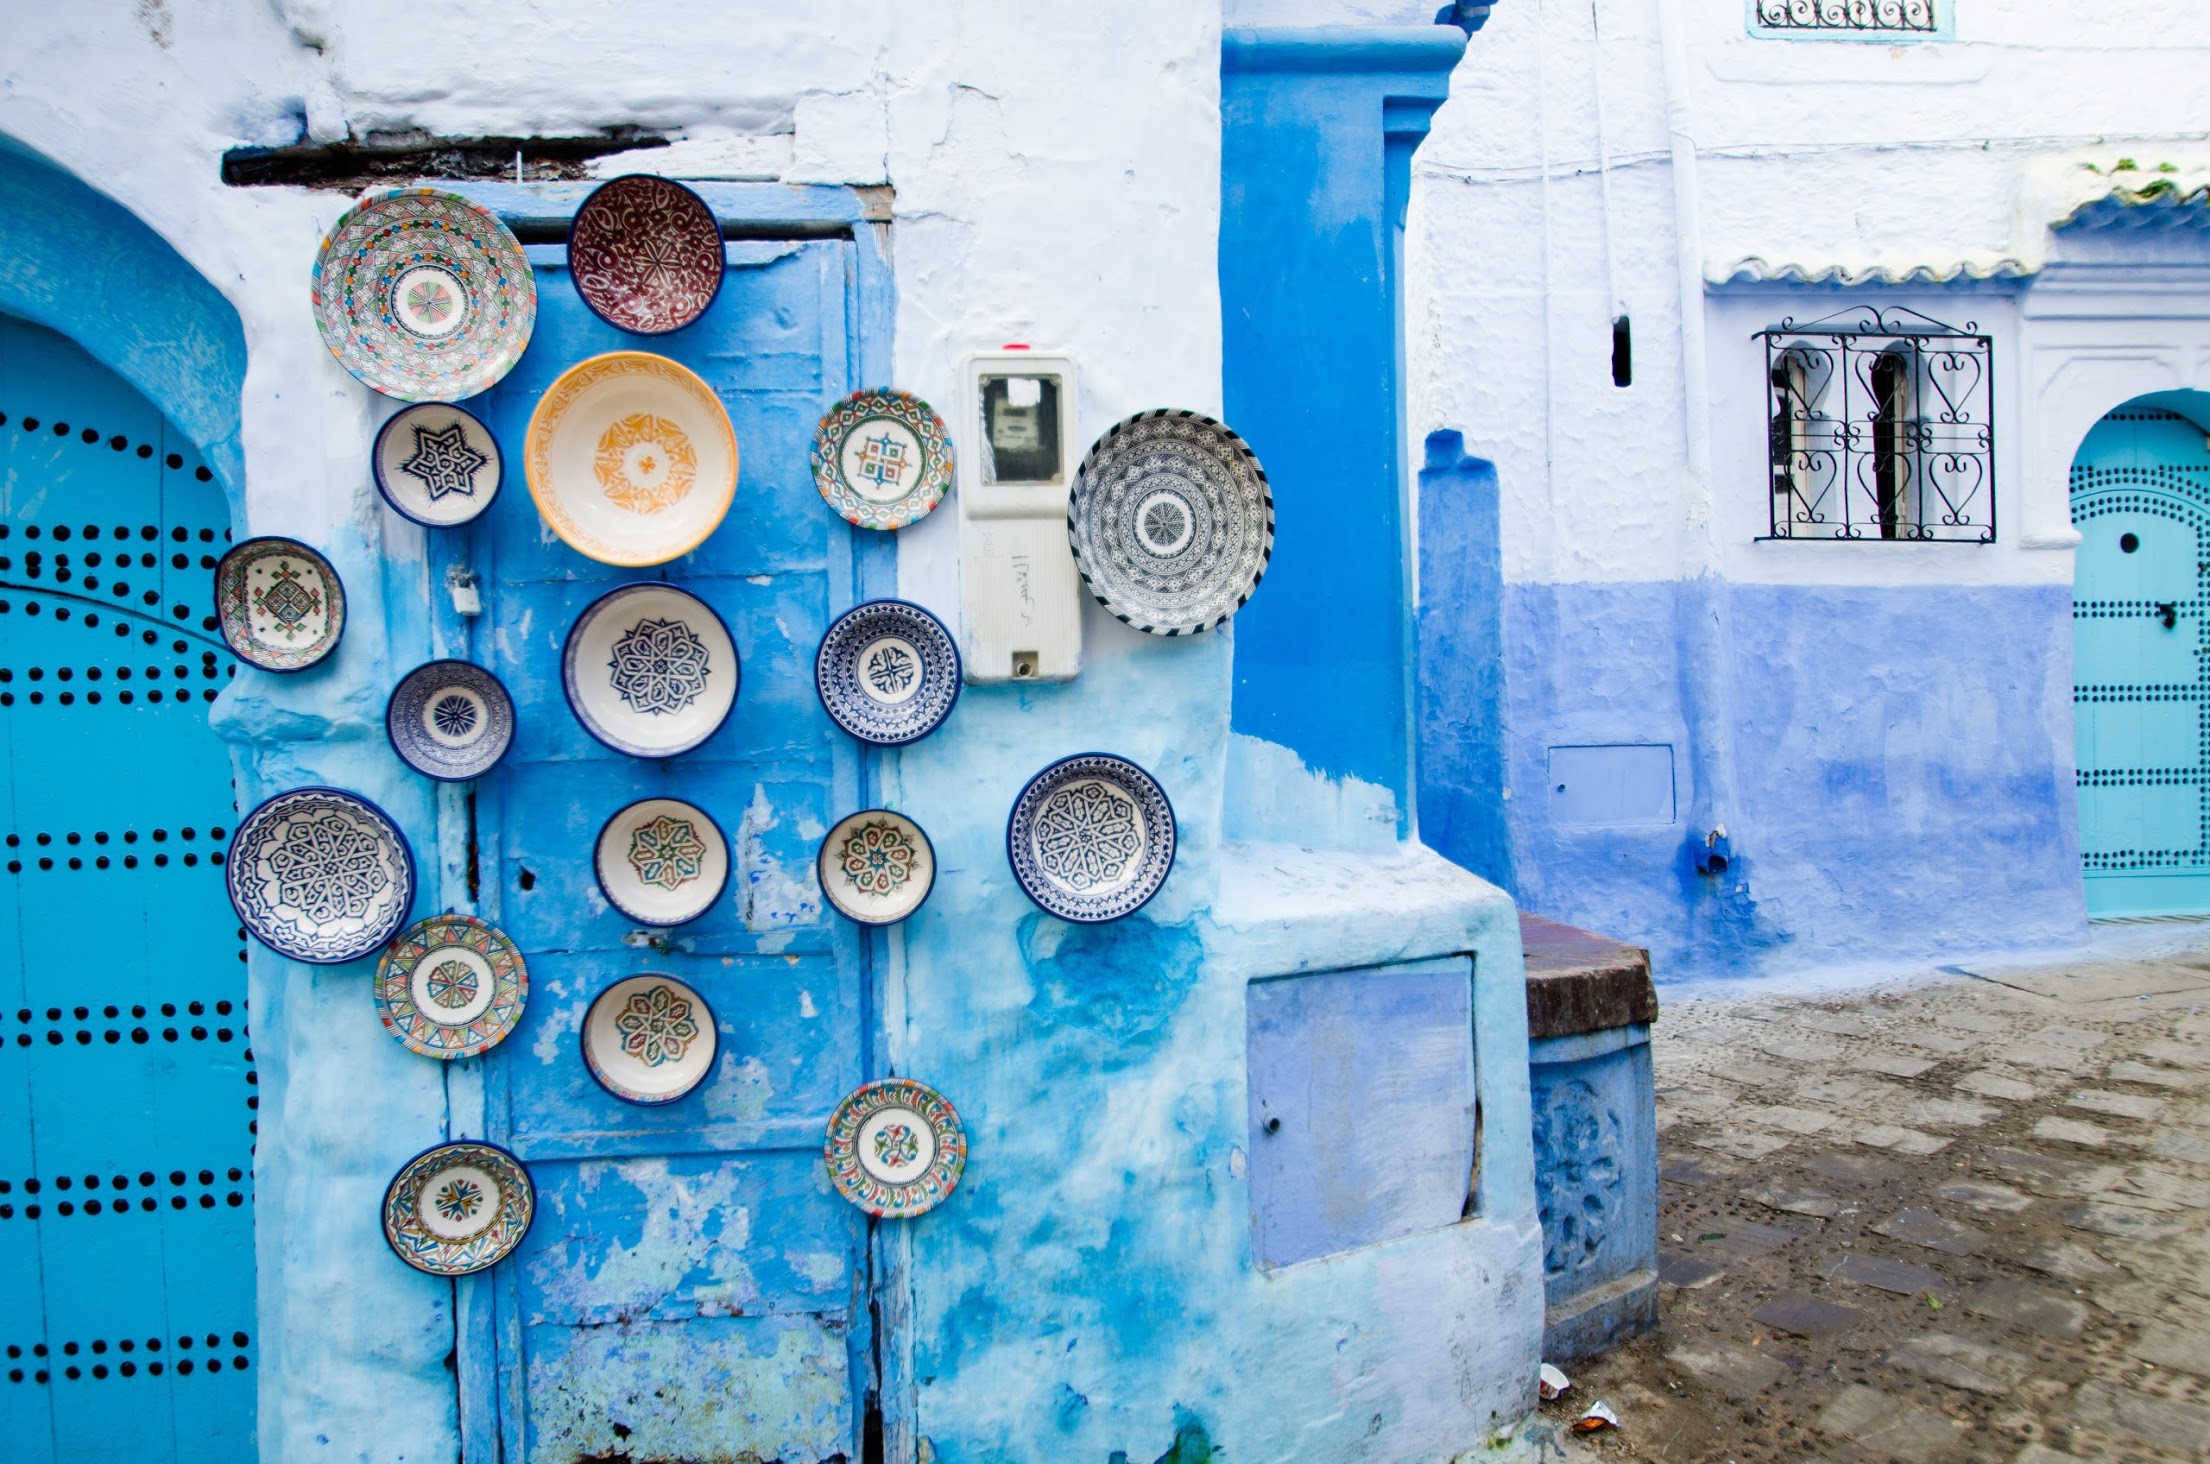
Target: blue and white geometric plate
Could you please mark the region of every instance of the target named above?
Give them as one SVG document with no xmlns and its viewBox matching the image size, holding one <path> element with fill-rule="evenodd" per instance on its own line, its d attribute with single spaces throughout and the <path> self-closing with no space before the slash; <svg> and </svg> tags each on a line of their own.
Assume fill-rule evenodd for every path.
<svg viewBox="0 0 2210 1464">
<path fill-rule="evenodd" d="M 501 760 L 511 745 L 515 728 L 514 706 L 505 687 L 491 671 L 464 660 L 439 660 L 418 667 L 399 682 L 387 704 L 387 735 L 400 758 L 415 770 L 440 781 L 462 781 L 482 776 Z"/>
<path fill-rule="evenodd" d="M 902 600 L 884 599 L 861 603 L 830 624 L 816 656 L 816 690 L 831 719 L 855 738 L 872 745 L 893 746 L 912 742 L 935 730 L 949 715 L 961 691 L 961 663 L 954 640 L 940 621 L 923 607 Z"/>
<path fill-rule="evenodd" d="M 563 685 L 571 709 L 587 733 L 614 750 L 644 758 L 672 757 L 702 744 L 722 725 L 736 704 L 741 672 L 736 648 L 724 621 L 698 597 L 664 583 L 642 583 L 620 587 L 588 606 L 571 630 L 563 651 Z"/>
<path fill-rule="evenodd" d="M 331 655 L 342 637 L 346 615 L 346 596 L 337 572 L 321 554 L 294 540 L 266 535 L 240 542 L 224 553 L 215 570 L 218 621 L 225 640 L 238 657 L 257 668 L 277 672 L 299 672 Z"/>
<path fill-rule="evenodd" d="M 731 863 L 727 840 L 719 826 L 703 809 L 677 798 L 650 798 L 630 804 L 609 818 L 596 841 L 594 865 L 600 887 L 611 904 L 626 917 L 651 926 L 673 926 L 694 920 L 711 909 L 727 885 Z"/>
<path fill-rule="evenodd" d="M 1113 754 L 1087 753 L 1058 760 L 1033 777 L 1016 800 L 1007 825 L 1007 851 L 1013 873 L 1025 892 L 1047 913 L 1078 923 L 1104 923 L 1135 913 L 1157 892 L 1172 868 L 1178 843 L 1173 811 L 1161 786 L 1137 764 Z"/>
<path fill-rule="evenodd" d="M 422 403 L 401 409 L 380 428 L 372 452 L 371 465 L 376 486 L 387 503 L 401 516 L 428 527 L 455 527 L 475 519 L 490 507 L 502 483 L 503 459 L 496 439 L 478 417 L 450 403 Z"/>
<path fill-rule="evenodd" d="M 376 805 L 354 794 L 329 787 L 309 787 L 281 793 L 261 804 L 242 820 L 230 840 L 225 873 L 227 891 L 242 924 L 252 935 L 282 955 L 313 964 L 338 964 L 373 953 L 385 945 L 403 926 L 414 895 L 416 871 L 411 849 L 395 822 Z"/>
<path fill-rule="evenodd" d="M 487 1269 L 512 1252 L 526 1235 L 534 1218 L 535 1188 L 522 1161 L 504 1149 L 478 1140 L 440 1144 L 408 1161 L 389 1184 L 381 1212 L 385 1238 L 400 1259 L 416 1269 L 439 1276 L 463 1276 Z"/>
<path fill-rule="evenodd" d="M 843 818 L 824 838 L 817 854 L 817 877 L 826 898 L 837 911 L 861 924 L 886 925 L 905 919 L 924 902 L 932 888 L 936 873 L 931 842 L 918 824 L 904 815 L 885 809 L 867 809 Z"/>
<path fill-rule="evenodd" d="M 633 1104 L 658 1105 L 684 1097 L 712 1074 L 718 1049 L 718 1030 L 711 1010 L 695 990 L 669 976 L 647 973 L 618 982 L 596 997 L 583 1020 L 580 1036 L 584 1059 L 593 1077 L 614 1097 Z"/>
</svg>

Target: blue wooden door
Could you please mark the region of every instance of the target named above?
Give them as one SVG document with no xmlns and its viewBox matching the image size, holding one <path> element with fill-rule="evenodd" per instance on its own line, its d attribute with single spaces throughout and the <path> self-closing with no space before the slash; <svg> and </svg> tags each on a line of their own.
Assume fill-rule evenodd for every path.
<svg viewBox="0 0 2210 1464">
<path fill-rule="evenodd" d="M 0 316 L 0 715 L 8 777 L 0 960 L 7 993 L 0 1021 L 0 1454 L 12 1461 L 233 1462 L 254 1455 L 254 1267 L 251 1191 L 256 1099 L 245 1007 L 244 939 L 226 902 L 219 863 L 235 810 L 228 750 L 209 728 L 208 707 L 234 666 L 210 619 L 213 565 L 229 536 L 225 498 L 191 446 L 139 395 L 60 335 Z"/>
<path fill-rule="evenodd" d="M 2077 552 L 2074 620 L 2078 795 L 2087 904 L 2091 916 L 2152 915 L 2210 911 L 2210 650 L 2204 576 L 2210 575 L 2210 455 L 2203 426 L 2173 412 L 2137 403 L 2108 414 L 2091 430 L 2074 460 L 2071 482 L 2072 516 L 2083 540 Z"/>
<path fill-rule="evenodd" d="M 520 368 L 478 404 L 505 450 L 513 481 L 475 535 L 486 587 L 474 650 L 516 694 L 518 742 L 477 810 L 484 907 L 525 949 L 532 985 L 524 1026 L 493 1055 L 493 1131 L 527 1160 L 538 1187 L 538 1217 L 501 1293 L 498 1398 L 507 1457 L 545 1464 L 602 1458 L 856 1460 L 872 1376 L 866 1218 L 831 1191 L 820 1155 L 825 1122 L 836 1101 L 865 1076 L 871 1001 L 866 949 L 856 930 L 825 911 L 811 870 L 819 837 L 860 802 L 864 771 L 853 744 L 829 724 L 812 689 L 812 655 L 828 621 L 858 596 L 854 532 L 825 506 L 811 483 L 807 445 L 823 409 L 851 388 L 852 242 L 820 240 L 729 243 L 725 287 L 701 322 L 657 341 L 618 334 L 580 304 L 558 248 L 535 248 L 541 305 L 534 339 Z M 700 373 L 728 408 L 741 446 L 739 489 L 723 526 L 697 551 L 657 570 L 623 571 L 584 559 L 541 527 L 519 469 L 529 411 L 558 373 L 598 351 L 658 350 Z M 619 755 L 588 737 L 565 704 L 558 666 L 567 629 L 594 599 L 616 585 L 660 578 L 702 597 L 728 623 L 742 659 L 741 693 L 729 722 L 695 752 L 658 762 Z M 605 818 L 631 801 L 652 795 L 678 796 L 708 809 L 729 836 L 736 870 L 718 907 L 693 924 L 658 933 L 641 931 L 607 905 L 593 881 L 592 845 Z M 578 1054 L 578 1025 L 596 992 L 646 970 L 673 975 L 703 994 L 718 1021 L 719 1067 L 702 1088 L 665 1107 L 626 1106 L 597 1087 Z"/>
</svg>

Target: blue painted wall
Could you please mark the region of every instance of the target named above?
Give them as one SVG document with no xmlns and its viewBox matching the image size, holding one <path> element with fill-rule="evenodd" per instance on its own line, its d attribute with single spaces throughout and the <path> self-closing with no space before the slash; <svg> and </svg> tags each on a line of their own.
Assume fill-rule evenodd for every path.
<svg viewBox="0 0 2210 1464">
<path fill-rule="evenodd" d="M 1493 463 L 1464 454 L 1461 433 L 1440 430 L 1429 436 L 1419 481 L 1418 534 L 1420 601 L 1417 617 L 1418 810 L 1420 839 L 1451 860 L 1508 890 L 1514 887 L 1510 830 L 1505 798 L 1503 600 L 1497 475 Z"/>
</svg>

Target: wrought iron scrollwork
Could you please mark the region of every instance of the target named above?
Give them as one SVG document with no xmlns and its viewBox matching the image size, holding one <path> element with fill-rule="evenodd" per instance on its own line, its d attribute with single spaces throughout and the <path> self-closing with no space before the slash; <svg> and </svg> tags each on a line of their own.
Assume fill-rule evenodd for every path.
<svg viewBox="0 0 2210 1464">
<path fill-rule="evenodd" d="M 1933 34 L 1939 30 L 1934 0 L 1759 0 L 1756 7 L 1757 25 L 1764 30 L 1854 34 Z"/>
</svg>

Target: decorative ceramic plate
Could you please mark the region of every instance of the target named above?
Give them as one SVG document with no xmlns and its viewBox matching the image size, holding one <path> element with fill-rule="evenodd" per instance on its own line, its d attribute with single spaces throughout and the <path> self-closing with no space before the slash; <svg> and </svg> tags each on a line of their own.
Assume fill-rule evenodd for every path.
<svg viewBox="0 0 2210 1464">
<path fill-rule="evenodd" d="M 825 1152 L 830 1179 L 841 1194 L 860 1209 L 877 1218 L 908 1218 L 926 1213 L 948 1198 L 960 1182 L 966 1158 L 966 1139 L 958 1114 L 948 1100 L 930 1086 L 908 1079 L 893 1079 L 866 1084 L 843 1099 L 828 1124 Z"/>
<path fill-rule="evenodd" d="M 823 638 L 816 656 L 816 689 L 827 712 L 840 727 L 863 742 L 881 746 L 904 745 L 929 734 L 948 717 L 961 691 L 960 659 L 952 636 L 934 615 L 917 605 L 897 599 L 864 602 L 833 621 Z"/>
<path fill-rule="evenodd" d="M 595 847 L 595 869 L 600 887 L 614 907 L 630 919 L 652 926 L 673 926 L 696 919 L 711 909 L 726 887 L 731 865 L 727 840 L 716 822 L 699 807 L 674 798 L 647 798 L 619 810 L 603 825 Z"/>
<path fill-rule="evenodd" d="M 578 619 L 564 646 L 562 676 L 570 707 L 587 732 L 614 750 L 649 759 L 673 756 L 700 745 L 722 725 L 736 702 L 741 669 L 735 645 L 719 616 L 694 595 L 661 583 L 622 586 L 595 601 Z"/>
<path fill-rule="evenodd" d="M 332 654 L 342 637 L 346 612 L 346 595 L 335 569 L 315 550 L 288 538 L 260 537 L 243 541 L 225 552 L 216 569 L 217 615 L 225 640 L 240 659 L 264 670 L 283 672 L 301 671 Z"/>
<path fill-rule="evenodd" d="M 1195 412 L 1162 410 L 1141 413 L 1112 427 L 1094 444 L 1081 466 L 1069 500 L 1068 523 L 1071 548 L 1087 587 L 1110 612 L 1139 630 L 1166 636 L 1200 633 L 1225 621 L 1249 599 L 1269 564 L 1273 539 L 1273 506 L 1266 474 L 1246 443 L 1224 424 Z"/>
<path fill-rule="evenodd" d="M 880 389 L 858 392 L 837 403 L 818 423 L 811 450 L 812 473 L 821 495 L 841 517 L 861 528 L 895 530 L 921 519 L 937 506 L 951 486 L 954 468 L 951 444 L 943 422 L 924 400 L 903 391 Z"/>
<path fill-rule="evenodd" d="M 533 412 L 526 438 L 525 461 L 530 491 L 546 524 L 576 551 L 602 563 L 635 567 L 668 562 L 698 547 L 719 525 L 732 502 L 738 476 L 739 447 L 727 413 L 711 388 L 693 372 L 672 360 L 645 352 L 617 351 L 590 358 L 567 370 L 544 393 Z"/>
<path fill-rule="evenodd" d="M 507 935 L 474 916 L 451 914 L 428 917 L 409 927 L 385 953 L 379 964 L 375 989 L 376 1004 L 386 1028 L 412 1052 L 445 1060 L 476 1056 L 497 1045 L 518 1024 L 527 996 L 527 969 L 519 950 Z"/>
<path fill-rule="evenodd" d="M 904 815 L 883 809 L 869 809 L 845 817 L 824 838 L 817 856 L 817 876 L 826 899 L 841 913 L 862 924 L 885 925 L 904 919 L 922 904 L 930 893 L 936 873 L 932 845 L 919 825 Z"/>
<path fill-rule="evenodd" d="M 534 274 L 515 235 L 495 216 L 455 194 L 424 187 L 370 193 L 339 219 L 322 244 L 312 275 L 314 315 L 326 345 L 348 371 L 376 391 L 407 401 L 453 401 L 478 394 L 501 380 L 523 354 L 533 330 L 537 304 Z"/>
<path fill-rule="evenodd" d="M 489 670 L 464 660 L 439 660 L 418 667 L 399 682 L 387 704 L 387 735 L 400 758 L 415 770 L 440 781 L 462 781 L 483 776 L 502 759 L 512 742 L 516 725 L 512 701 L 504 685 Z"/>
<path fill-rule="evenodd" d="M 485 1270 L 510 1254 L 524 1239 L 534 1218 L 535 1188 L 521 1160 L 503 1148 L 483 1142 L 467 1141 L 441 1144 L 417 1156 L 399 1171 L 387 1189 L 383 1209 L 383 1233 L 399 1258 L 416 1269 L 435 1275 L 462 1276 Z"/>
<path fill-rule="evenodd" d="M 1008 822 L 1008 855 L 1016 880 L 1045 912 L 1078 923 L 1103 923 L 1134 913 L 1156 893 L 1173 866 L 1178 841 L 1173 811 L 1161 786 L 1137 764 L 1113 754 L 1091 753 L 1060 759 L 1034 776 L 1017 799 Z"/>
<path fill-rule="evenodd" d="M 490 507 L 502 484 L 503 458 L 495 437 L 477 417 L 460 407 L 442 402 L 411 405 L 395 413 L 378 432 L 371 458 L 374 480 L 383 499 L 401 516 L 428 527 L 453 527 L 473 521 Z"/>
<path fill-rule="evenodd" d="M 723 279 L 724 251 L 718 223 L 709 207 L 689 187 L 649 174 L 615 178 L 596 189 L 575 213 L 568 239 L 568 258 L 575 286 L 588 307 L 611 325 L 633 333 L 655 335 L 675 331 L 697 320 L 714 301 Z"/>
<path fill-rule="evenodd" d="M 696 991 L 670 977 L 649 973 L 618 982 L 596 997 L 584 1019 L 581 1036 L 584 1059 L 593 1077 L 614 1097 L 634 1104 L 653 1105 L 676 1101 L 702 1083 L 713 1072 L 719 1037 L 712 1012 Z"/>
<path fill-rule="evenodd" d="M 227 891 L 240 920 L 252 935 L 283 955 L 314 964 L 338 964 L 370 954 L 387 943 L 403 924 L 414 896 L 415 868 L 411 849 L 398 827 L 381 809 L 357 795 L 327 787 L 309 787 L 277 794 L 246 815 L 232 835 L 225 865 Z"/>
</svg>

